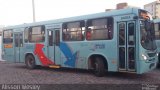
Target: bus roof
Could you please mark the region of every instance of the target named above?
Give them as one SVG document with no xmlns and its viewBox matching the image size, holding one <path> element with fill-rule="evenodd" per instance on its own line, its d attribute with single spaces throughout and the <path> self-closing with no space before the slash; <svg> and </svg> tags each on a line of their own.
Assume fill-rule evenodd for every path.
<svg viewBox="0 0 160 90">
<path fill-rule="evenodd" d="M 121 15 L 130 14 L 136 12 L 138 12 L 136 11 L 140 8 L 127 8 L 125 9 L 114 10 L 110 11 L 104 12 L 94 14 L 84 15 L 72 17 L 59 19 L 44 21 L 31 23 L 23 24 L 19 25 L 11 26 L 4 27 L 4 30 L 7 29 L 23 28 L 25 27 L 34 26 L 42 25 L 47 24 L 54 24 L 66 22 L 70 22 L 74 21 L 72 22 L 76 21 L 89 19 L 103 17 Z"/>
</svg>

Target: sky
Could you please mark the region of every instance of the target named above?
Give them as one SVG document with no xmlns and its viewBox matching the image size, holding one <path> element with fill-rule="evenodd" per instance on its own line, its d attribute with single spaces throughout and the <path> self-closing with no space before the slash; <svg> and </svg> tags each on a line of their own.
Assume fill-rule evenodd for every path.
<svg viewBox="0 0 160 90">
<path fill-rule="evenodd" d="M 51 20 L 62 18 L 76 16 L 88 14 L 96 13 L 105 11 L 105 9 L 115 9 L 117 3 L 127 2 L 129 5 L 138 7 L 143 8 L 144 4 L 146 4 L 157 0 L 35 0 L 35 14 L 37 23 L 38 21 L 42 21 Z M 0 0 L 0 26 L 5 26 L 21 24 L 25 23 L 29 23 L 33 22 L 32 5 L 32 0 Z"/>
</svg>

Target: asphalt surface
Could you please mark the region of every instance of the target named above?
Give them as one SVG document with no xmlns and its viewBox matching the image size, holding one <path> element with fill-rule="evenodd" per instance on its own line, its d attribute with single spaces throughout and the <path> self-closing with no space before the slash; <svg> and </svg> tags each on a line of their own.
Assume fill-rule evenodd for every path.
<svg viewBox="0 0 160 90">
<path fill-rule="evenodd" d="M 97 77 L 90 71 L 85 70 L 61 68 L 62 69 L 55 69 L 40 67 L 36 69 L 32 70 L 27 69 L 25 65 L 26 64 L 14 63 L 10 63 L 2 61 L 0 61 L 0 84 L 160 84 L 160 69 L 156 69 L 147 73 L 140 75 L 125 73 L 112 73 L 114 72 L 106 73 L 107 74 L 103 77 Z"/>
</svg>

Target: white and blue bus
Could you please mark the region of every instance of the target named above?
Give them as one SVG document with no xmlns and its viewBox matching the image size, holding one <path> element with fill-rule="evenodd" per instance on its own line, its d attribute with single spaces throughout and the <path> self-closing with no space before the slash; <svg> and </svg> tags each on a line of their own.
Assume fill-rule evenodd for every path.
<svg viewBox="0 0 160 90">
<path fill-rule="evenodd" d="M 160 19 L 155 19 L 154 21 L 155 33 L 156 41 L 158 54 L 158 63 L 159 61 L 158 65 L 160 66 Z"/>
<path fill-rule="evenodd" d="M 135 8 L 126 8 L 128 9 L 115 10 L 106 12 L 80 16 L 40 22 L 33 23 L 14 26 L 6 27 L 4 28 L 2 38 L 2 58 L 7 61 L 19 63 L 25 63 L 29 69 L 34 69 L 38 65 L 54 68 L 58 68 L 63 67 L 83 69 L 93 70 L 96 76 L 103 76 L 106 71 L 117 72 L 126 72 L 140 74 L 153 70 L 156 66 L 157 62 L 157 49 L 154 36 L 155 34 L 152 33 L 154 25 L 153 24 L 151 15 L 146 11 L 141 9 Z"/>
</svg>

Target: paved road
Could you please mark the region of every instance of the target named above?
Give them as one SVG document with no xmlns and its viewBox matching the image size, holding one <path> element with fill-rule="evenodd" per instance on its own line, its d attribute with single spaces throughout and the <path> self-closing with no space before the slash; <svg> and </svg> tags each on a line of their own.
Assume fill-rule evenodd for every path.
<svg viewBox="0 0 160 90">
<path fill-rule="evenodd" d="M 149 84 L 160 84 L 160 70 L 158 69 L 156 69 L 150 72 L 146 73 L 142 75 L 131 74 L 121 73 L 108 73 L 103 77 L 97 77 L 92 74 L 92 72 L 84 70 L 66 69 L 54 69 L 44 68 L 40 68 L 33 70 L 26 69 L 25 65 L 23 64 L 18 64 L 5 62 L 1 61 L 0 64 L 0 84 Z"/>
</svg>

